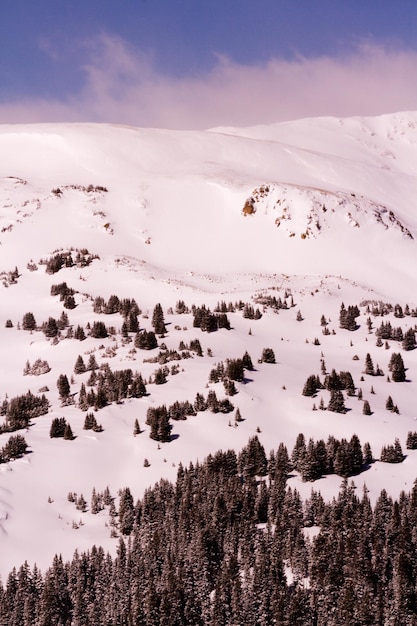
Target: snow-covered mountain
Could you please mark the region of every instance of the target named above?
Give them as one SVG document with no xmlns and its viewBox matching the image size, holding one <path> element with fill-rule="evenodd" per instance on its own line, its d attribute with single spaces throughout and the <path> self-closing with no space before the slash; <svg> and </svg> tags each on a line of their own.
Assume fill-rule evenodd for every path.
<svg viewBox="0 0 417 626">
<path fill-rule="evenodd" d="M 108 485 L 115 497 L 119 488 L 129 485 L 136 496 L 161 476 L 175 477 L 178 464 L 201 458 L 221 447 L 240 449 L 255 432 L 268 449 L 284 441 L 290 450 L 298 433 L 316 437 L 359 435 L 362 442 L 369 441 L 377 458 L 381 447 L 399 437 L 404 447 L 406 434 L 415 427 L 416 350 L 403 352 L 400 342 L 377 348 L 375 332 L 381 321 L 376 316 L 370 333 L 366 321 L 374 304 L 381 301 L 413 310 L 417 304 L 414 292 L 417 255 L 417 112 L 373 118 L 321 118 L 245 129 L 223 128 L 202 132 L 183 132 L 100 125 L 21 125 L 0 127 L 0 276 L 2 280 L 0 401 L 43 388 L 50 405 L 48 413 L 34 419 L 25 436 L 31 454 L 0 465 L 0 520 L 3 575 L 26 559 L 46 567 L 56 551 L 70 556 L 75 548 L 98 543 L 111 547 L 108 512 L 80 514 L 67 499 L 68 492 L 83 493 L 88 503 L 93 489 L 102 491 Z M 256 367 L 231 399 L 245 419 L 235 428 L 230 415 L 201 413 L 174 424 L 172 442 L 159 445 L 148 437 L 147 408 L 189 399 L 212 388 L 224 395 L 223 384 L 208 382 L 211 369 L 222 360 L 240 358 L 247 350 Z M 114 370 L 128 368 L 140 372 L 148 383 L 146 397 L 109 404 L 95 413 L 104 430 L 99 434 L 83 428 L 85 413 L 78 407 L 79 393 L 90 374 L 73 374 L 78 354 L 86 361 L 91 354 Z M 312 412 L 313 399 L 300 395 L 307 376 L 319 373 L 323 358 L 328 370 L 348 370 L 372 407 L 372 415 L 364 417 L 358 397 L 347 398 L 348 413 Z M 122 315 L 93 312 L 95 298 L 134 298 L 141 310 L 140 327 L 150 330 L 153 307 L 161 302 L 168 331 L 158 348 L 148 352 L 133 348 L 133 335 L 122 337 Z M 397 493 L 411 485 L 417 473 L 417 460 L 412 451 L 399 466 L 377 463 L 354 482 L 365 483 L 375 496 L 383 484 Z M 238 305 L 228 309 L 232 329 L 206 333 L 193 326 L 192 305 L 214 308 L 222 302 L 249 303 L 263 313 L 261 320 L 244 317 Z M 152 382 L 162 344 L 172 351 L 198 337 L 204 355 L 178 361 L 178 370 L 161 386 Z M 405 355 L 408 383 L 387 382 L 387 364 L 395 350 Z M 340 303 L 361 305 L 356 332 L 339 329 Z M 76 436 L 72 442 L 48 437 L 52 418 L 65 416 Z M 40 326 L 50 318 L 58 319 L 64 310 L 70 321 L 55 339 L 46 337 Z M 62 406 L 56 383 L 60 373 L 70 378 L 73 404 Z M 72 292 L 77 307 L 65 309 L 53 287 L 65 282 Z M 366 353 L 385 371 L 385 376 L 362 378 Z M 114 328 L 105 339 L 88 336 L 88 329 L 97 319 Z M 405 331 L 414 327 L 415 317 L 394 318 L 394 309 L 383 317 Z M 38 359 L 46 360 L 51 370 L 37 377 L 23 370 Z M 329 496 L 341 480 L 333 475 L 315 485 Z M 258 363 L 264 347 L 274 348 L 277 364 Z M 22 330 L 22 320 L 27 311 L 34 314 L 38 330 Z M 83 341 L 72 338 L 67 328 L 85 327 L 87 338 Z M 386 396 L 392 395 L 401 415 L 386 412 Z M 133 420 L 138 419 L 145 433 L 133 437 Z M 296 487 L 308 494 L 311 487 L 295 476 Z M 61 267 L 51 265 L 57 255 L 70 260 Z M 330 332 L 324 336 L 320 316 L 325 315 Z M 280 298 L 285 308 L 270 307 L 273 298 Z M 185 302 L 187 313 L 177 312 L 179 300 Z M 2 447 L 11 433 L 0 434 Z"/>
</svg>

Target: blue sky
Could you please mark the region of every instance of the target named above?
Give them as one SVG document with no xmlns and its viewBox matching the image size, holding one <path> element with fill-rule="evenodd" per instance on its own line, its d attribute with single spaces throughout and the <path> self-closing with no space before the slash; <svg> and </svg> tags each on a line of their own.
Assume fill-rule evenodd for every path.
<svg viewBox="0 0 417 626">
<path fill-rule="evenodd" d="M 242 125 L 264 123 L 314 115 L 365 115 L 417 108 L 417 0 L 199 0 L 2 0 L 0 84 L 0 122 L 63 121 L 93 121 L 176 128 L 203 128 L 216 125 Z"/>
</svg>

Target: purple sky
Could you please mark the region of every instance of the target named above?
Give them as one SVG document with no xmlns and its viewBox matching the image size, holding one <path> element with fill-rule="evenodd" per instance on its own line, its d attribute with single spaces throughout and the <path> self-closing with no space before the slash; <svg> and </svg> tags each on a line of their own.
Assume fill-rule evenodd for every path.
<svg viewBox="0 0 417 626">
<path fill-rule="evenodd" d="M 92 121 L 175 128 L 204 128 L 219 125 L 250 125 L 318 115 L 370 115 L 401 110 L 417 109 L 417 1 L 410 0 L 219 0 L 3 0 L 1 25 L 0 102 L 0 122 L 63 121 Z"/>
</svg>

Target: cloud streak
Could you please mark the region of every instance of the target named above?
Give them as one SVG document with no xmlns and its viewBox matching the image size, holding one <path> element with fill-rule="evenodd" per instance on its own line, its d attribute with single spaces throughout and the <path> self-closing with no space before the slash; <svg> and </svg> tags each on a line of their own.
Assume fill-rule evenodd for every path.
<svg viewBox="0 0 417 626">
<path fill-rule="evenodd" d="M 267 64 L 249 66 L 239 64 L 225 57 L 219 57 L 211 70 L 197 75 L 175 78 L 157 73 L 151 58 L 134 49 L 118 38 L 103 35 L 90 47 L 84 68 L 85 81 L 81 91 L 64 100 L 37 100 L 3 103 L 0 107 L 0 122 L 7 123 L 68 121 L 105 122 L 146 127 L 160 127 L 178 129 L 201 129 L 224 125 L 245 126 L 315 116 L 329 116 L 375 115 L 392 112 L 417 109 L 417 50 L 387 48 L 373 43 L 358 44 L 348 56 L 307 58 L 301 57 L 290 60 L 271 58 Z"/>
</svg>

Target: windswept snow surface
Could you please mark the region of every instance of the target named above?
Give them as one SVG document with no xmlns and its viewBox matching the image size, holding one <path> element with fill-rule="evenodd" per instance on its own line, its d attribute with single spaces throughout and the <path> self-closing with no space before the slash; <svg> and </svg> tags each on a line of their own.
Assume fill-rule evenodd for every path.
<svg viewBox="0 0 417 626">
<path fill-rule="evenodd" d="M 50 411 L 35 420 L 24 435 L 31 453 L 0 467 L 0 536 L 2 577 L 25 560 L 46 568 L 56 552 L 68 559 L 75 549 L 87 549 L 94 543 L 113 550 L 108 511 L 80 513 L 67 499 L 68 492 L 82 493 L 89 504 L 92 490 L 103 491 L 107 485 L 115 498 L 119 489 L 129 485 L 136 499 L 160 477 L 175 478 L 179 463 L 195 462 L 220 449 L 241 449 L 256 432 L 268 452 L 282 441 L 291 449 L 299 432 L 313 438 L 348 437 L 357 432 L 362 443 L 369 441 L 376 458 L 382 446 L 399 437 L 404 451 L 407 432 L 416 429 L 417 351 L 404 352 L 398 343 L 389 341 L 389 348 L 377 347 L 374 331 L 368 334 L 366 306 L 361 307 L 358 331 L 339 330 L 339 306 L 377 300 L 415 308 L 417 244 L 417 112 L 373 118 L 313 119 L 248 129 L 216 129 L 205 132 L 181 132 L 100 125 L 23 125 L 0 127 L 0 269 L 2 281 L 0 335 L 3 352 L 0 368 L 0 401 L 47 386 Z M 70 387 L 76 404 L 62 407 L 55 384 L 60 373 L 72 377 L 76 356 L 94 353 L 99 364 L 108 362 L 112 370 L 131 368 L 149 379 L 159 364 L 144 362 L 160 351 L 132 351 L 133 343 L 123 344 L 120 332 L 122 316 L 94 314 L 93 298 L 113 295 L 135 299 L 142 311 L 140 327 L 150 329 L 153 306 L 161 302 L 169 330 L 163 341 L 171 350 L 198 337 L 204 356 L 179 361 L 180 371 L 163 385 L 147 384 L 147 397 L 110 405 L 95 413 L 103 433 L 83 430 L 84 414 L 77 406 L 78 391 L 89 374 L 75 375 Z M 235 429 L 233 416 L 205 412 L 173 424 L 173 442 L 159 445 L 151 439 L 145 421 L 148 407 L 194 399 L 197 391 L 206 395 L 209 372 L 219 361 L 241 357 L 247 349 L 256 368 L 231 400 L 245 419 Z M 51 316 L 59 319 L 64 304 L 50 294 L 51 286 L 64 281 L 75 290 L 76 309 L 66 311 L 73 327 L 100 319 L 117 331 L 107 339 L 73 339 L 47 340 L 40 329 L 32 333 L 18 329 L 25 312 L 32 311 L 39 326 Z M 215 308 L 217 301 L 255 303 L 253 298 L 260 294 L 284 298 L 290 307 L 277 313 L 268 307 L 260 320 L 244 319 L 241 311 L 228 314 L 233 329 L 207 334 L 194 327 L 192 314 L 175 315 L 176 301 Z M 320 374 L 320 359 L 325 358 L 327 370 L 349 371 L 371 405 L 373 415 L 364 417 L 358 397 L 347 398 L 345 415 L 312 410 L 313 402 L 328 401 L 327 390 L 313 399 L 300 395 L 309 374 Z M 374 499 L 383 486 L 394 495 L 410 488 L 417 474 L 417 452 L 411 451 L 400 465 L 377 463 L 354 480 L 359 490 L 365 482 Z M 84 248 L 97 257 L 90 265 L 65 268 L 47 275 L 43 262 L 57 252 Z M 394 351 L 402 353 L 407 369 L 407 383 L 387 383 L 388 362 Z M 52 418 L 63 416 L 69 421 L 76 436 L 73 442 L 48 438 Z M 46 359 L 52 370 L 40 376 L 22 376 L 25 362 Z M 342 479 L 332 475 L 313 484 L 327 498 L 335 494 Z M 386 375 L 361 379 L 367 352 Z M 415 325 L 415 317 L 394 318 L 392 314 L 382 319 L 405 330 Z M 274 348 L 277 364 L 257 363 L 265 346 Z M 306 496 L 313 486 L 294 475 L 290 482 Z M 388 394 L 399 407 L 400 416 L 384 409 Z M 320 318 L 324 313 L 334 334 L 323 336 Z M 138 419 L 145 432 L 133 437 L 134 418 Z M 9 273 L 18 267 L 18 281 L 10 284 Z M 209 385 L 223 398 L 223 384 Z M 0 434 L 0 447 L 10 437 Z M 374 330 L 383 321 L 373 317 Z"/>
</svg>

